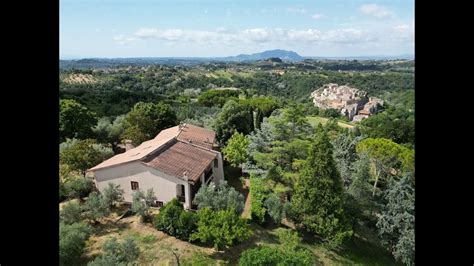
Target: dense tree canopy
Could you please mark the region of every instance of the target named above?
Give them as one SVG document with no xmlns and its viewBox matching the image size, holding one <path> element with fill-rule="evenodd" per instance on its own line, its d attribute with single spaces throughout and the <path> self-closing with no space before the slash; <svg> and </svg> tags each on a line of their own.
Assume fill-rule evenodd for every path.
<svg viewBox="0 0 474 266">
<path fill-rule="evenodd" d="M 137 145 L 145 141 L 153 138 L 163 129 L 174 126 L 177 124 L 176 114 L 172 109 L 170 105 L 161 102 L 157 103 L 150 103 L 138 102 L 125 117 L 124 124 L 124 132 L 121 138 L 132 140 L 135 145 Z"/>
<path fill-rule="evenodd" d="M 73 140 L 71 145 L 65 146 L 60 152 L 60 162 L 68 165 L 74 170 L 80 171 L 84 173 L 88 169 L 98 164 L 114 155 L 112 149 L 98 143 L 92 139 L 87 139 L 83 140 L 79 140 L 75 141 Z"/>
<path fill-rule="evenodd" d="M 250 106 L 237 103 L 236 101 L 230 100 L 223 106 L 222 111 L 218 115 L 214 127 L 218 138 L 220 142 L 226 144 L 228 139 L 236 132 L 246 135 L 253 131 L 254 127 L 253 112 Z"/>
<path fill-rule="evenodd" d="M 393 108 L 391 107 L 384 111 L 361 121 L 358 126 L 361 133 L 372 138 L 385 138 L 390 139 L 399 144 L 407 144 L 413 148 L 415 144 L 415 135 L 414 112 L 400 108 Z"/>
<path fill-rule="evenodd" d="M 74 100 L 66 99 L 60 100 L 59 125 L 60 139 L 64 140 L 67 138 L 77 138 L 82 139 L 87 138 L 92 136 L 92 128 L 97 124 L 97 119 L 94 113 L 90 111 L 84 106 Z"/>
<path fill-rule="evenodd" d="M 226 101 L 230 99 L 237 100 L 240 93 L 240 91 L 238 90 L 232 90 L 228 89 L 226 90 L 209 90 L 205 92 L 202 93 L 198 98 L 198 102 L 203 105 L 206 106 L 210 107 L 215 106 L 222 107 L 226 102 Z"/>
</svg>

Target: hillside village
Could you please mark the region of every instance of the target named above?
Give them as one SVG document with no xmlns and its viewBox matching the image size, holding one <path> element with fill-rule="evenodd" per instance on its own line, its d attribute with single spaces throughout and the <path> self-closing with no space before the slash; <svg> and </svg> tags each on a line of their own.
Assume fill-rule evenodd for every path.
<svg viewBox="0 0 474 266">
<path fill-rule="evenodd" d="M 378 112 L 383 104 L 384 102 L 380 99 L 373 97 L 368 97 L 368 93 L 364 91 L 345 85 L 340 86 L 335 83 L 329 83 L 311 93 L 311 97 L 315 106 L 321 109 L 335 109 L 340 111 L 341 115 L 348 117 L 348 119 L 354 122 L 360 121 Z"/>
</svg>

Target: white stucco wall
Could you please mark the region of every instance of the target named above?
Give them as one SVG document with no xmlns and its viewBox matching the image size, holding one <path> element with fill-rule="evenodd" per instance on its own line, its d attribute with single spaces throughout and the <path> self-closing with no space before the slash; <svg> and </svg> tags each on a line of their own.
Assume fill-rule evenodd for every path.
<svg viewBox="0 0 474 266">
<path fill-rule="evenodd" d="M 107 186 L 109 182 L 120 185 L 120 186 L 124 191 L 124 197 L 126 202 L 132 202 L 132 196 L 133 192 L 131 188 L 131 181 L 139 182 L 139 189 L 145 192 L 150 188 L 153 188 L 158 201 L 166 203 L 176 197 L 177 193 L 176 184 L 181 184 L 185 185 L 185 190 L 190 190 L 187 182 L 166 174 L 155 169 L 145 165 L 139 161 L 135 161 L 107 168 L 95 170 L 93 173 L 97 188 L 102 192 Z M 191 206 L 186 202 L 185 207 L 189 208 Z"/>
<path fill-rule="evenodd" d="M 190 185 L 185 181 L 164 173 L 154 168 L 148 166 L 138 161 L 126 163 L 120 165 L 116 165 L 108 168 L 99 169 L 88 173 L 88 175 L 92 176 L 97 187 L 101 192 L 107 187 L 109 182 L 120 185 L 120 186 L 124 191 L 124 198 L 126 202 L 132 202 L 132 195 L 134 191 L 131 188 L 131 181 L 139 182 L 139 189 L 145 192 L 150 188 L 153 188 L 158 201 L 162 201 L 164 204 L 171 200 L 177 196 L 177 185 L 180 184 L 184 185 L 185 189 L 185 194 L 186 200 L 185 207 L 189 209 L 191 205 Z M 213 182 L 218 183 L 224 179 L 223 162 L 221 152 L 214 151 L 217 152 L 218 166 L 214 168 L 214 163 L 210 162 L 213 168 Z M 204 173 L 200 178 L 204 182 Z"/>
</svg>

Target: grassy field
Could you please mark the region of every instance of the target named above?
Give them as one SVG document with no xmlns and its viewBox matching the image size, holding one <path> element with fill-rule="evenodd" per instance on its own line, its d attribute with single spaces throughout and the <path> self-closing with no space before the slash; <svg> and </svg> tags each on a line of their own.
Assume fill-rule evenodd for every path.
<svg viewBox="0 0 474 266">
<path fill-rule="evenodd" d="M 316 126 L 320 123 L 324 125 L 325 124 L 326 124 L 329 119 L 324 117 L 316 116 L 307 116 L 308 121 L 311 125 Z M 338 121 L 338 125 L 344 128 L 353 128 L 354 126 L 348 123 L 349 122 Z"/>
<path fill-rule="evenodd" d="M 213 73 L 219 77 L 221 77 L 229 80 L 232 81 L 232 73 L 228 72 L 224 70 L 218 70 Z"/>
</svg>

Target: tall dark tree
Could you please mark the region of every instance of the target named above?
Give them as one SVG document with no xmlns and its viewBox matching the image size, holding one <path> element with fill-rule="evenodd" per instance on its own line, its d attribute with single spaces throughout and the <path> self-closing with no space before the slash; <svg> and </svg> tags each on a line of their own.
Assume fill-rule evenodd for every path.
<svg viewBox="0 0 474 266">
<path fill-rule="evenodd" d="M 229 100 L 223 107 L 221 112 L 218 115 L 214 126 L 218 138 L 221 143 L 226 144 L 228 139 L 236 132 L 246 135 L 254 130 L 253 113 L 252 108 L 248 105 L 240 104 L 233 100 Z"/>
<path fill-rule="evenodd" d="M 255 127 L 256 129 L 260 129 L 262 121 L 263 121 L 263 113 L 258 107 L 256 110 Z"/>
<path fill-rule="evenodd" d="M 174 126 L 177 124 L 177 120 L 176 115 L 170 105 L 159 102 L 160 103 L 150 103 L 138 102 L 126 116 L 124 122 L 124 132 L 122 138 L 131 139 L 135 145 L 138 145 L 144 141 L 154 138 L 160 131 L 166 128 Z"/>
<path fill-rule="evenodd" d="M 296 219 L 299 222 L 309 231 L 319 235 L 334 245 L 340 244 L 343 240 L 352 235 L 352 231 L 344 210 L 344 200 L 342 180 L 338 171 L 332 155 L 333 149 L 326 132 L 320 124 L 317 131 L 314 141 L 310 147 L 307 160 L 300 174 L 295 186 L 295 192 L 292 201 L 293 208 L 297 212 Z"/>
<path fill-rule="evenodd" d="M 67 138 L 77 138 L 82 139 L 90 137 L 93 134 L 92 129 L 95 125 L 97 123 L 97 119 L 94 113 L 90 111 L 84 106 L 74 100 L 68 99 L 60 100 L 59 124 L 60 138 L 62 142 Z"/>
<path fill-rule="evenodd" d="M 386 191 L 384 197 L 386 204 L 376 225 L 383 245 L 387 247 L 392 253 L 396 259 L 401 261 L 405 264 L 410 265 L 414 264 L 415 256 L 415 248 L 414 229 L 415 217 L 414 213 L 415 189 L 415 182 L 414 177 L 410 174 L 406 174 L 398 181 L 393 180 Z"/>
</svg>

